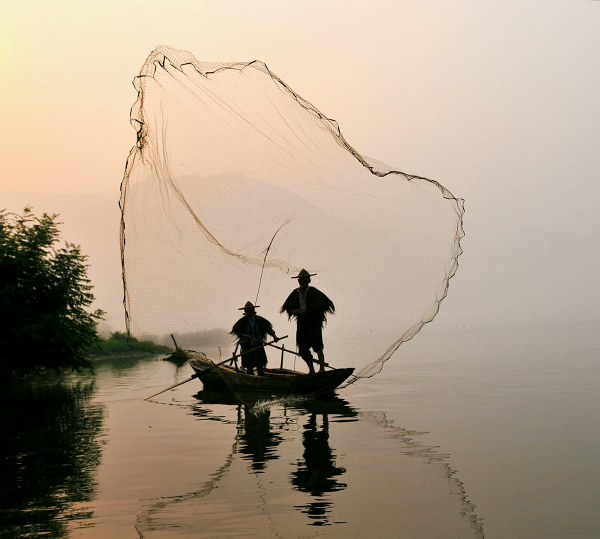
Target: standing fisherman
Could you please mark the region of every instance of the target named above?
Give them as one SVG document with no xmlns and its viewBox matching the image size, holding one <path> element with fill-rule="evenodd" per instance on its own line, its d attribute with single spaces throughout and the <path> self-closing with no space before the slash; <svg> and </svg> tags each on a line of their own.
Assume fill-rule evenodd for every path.
<svg viewBox="0 0 600 539">
<path fill-rule="evenodd" d="M 311 347 L 317 355 L 321 371 L 325 371 L 325 362 L 323 349 L 322 329 L 325 325 L 327 312 L 333 314 L 335 310 L 334 304 L 324 293 L 313 287 L 309 287 L 310 277 L 317 274 L 310 274 L 303 268 L 297 276 L 291 278 L 298 279 L 299 287 L 290 294 L 281 308 L 280 313 L 286 312 L 289 318 L 295 317 L 297 321 L 297 327 L 296 340 L 299 353 L 307 364 L 311 373 L 315 372 L 313 365 L 314 359 L 311 352 Z"/>
<path fill-rule="evenodd" d="M 248 374 L 254 374 L 255 367 L 259 376 L 264 376 L 264 372 L 267 362 L 267 357 L 263 346 L 259 346 L 264 342 L 267 334 L 271 335 L 276 342 L 278 340 L 270 322 L 266 319 L 257 315 L 255 309 L 260 306 L 254 306 L 249 300 L 244 307 L 237 309 L 244 311 L 244 316 L 235 323 L 230 334 L 237 336 L 241 349 L 242 367 L 246 369 Z M 246 352 L 254 348 L 254 351 Z"/>
</svg>

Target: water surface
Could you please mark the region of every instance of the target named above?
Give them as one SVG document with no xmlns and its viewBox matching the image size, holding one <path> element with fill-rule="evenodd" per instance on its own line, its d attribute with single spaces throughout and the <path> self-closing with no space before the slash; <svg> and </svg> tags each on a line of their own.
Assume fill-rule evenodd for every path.
<svg viewBox="0 0 600 539">
<path fill-rule="evenodd" d="M 101 537 L 143 537 L 188 535 L 195 537 L 329 537 L 397 536 L 400 531 L 408 537 L 481 537 L 479 524 L 459 481 L 435 449 L 419 443 L 420 434 L 389 422 L 382 411 L 364 411 L 341 398 L 322 401 L 297 398 L 261 403 L 242 404 L 222 395 L 205 394 L 197 380 L 147 402 L 142 399 L 160 387 L 185 379 L 191 372 L 158 358 L 99 362 L 96 376 L 67 376 L 57 379 L 20 383 L 4 394 L 5 436 L 10 442 L 2 451 L 7 473 L 3 488 L 2 536 Z"/>
<path fill-rule="evenodd" d="M 0 409 L 2 435 L 0 533 L 2 537 L 304 537 L 551 537 L 600 537 L 600 464 L 599 338 L 591 329 L 577 328 L 495 329 L 449 333 L 424 332 L 401 348 L 380 374 L 344 389 L 335 400 L 327 402 L 301 399 L 272 402 L 256 407 L 202 391 L 197 379 L 145 402 L 142 398 L 190 376 L 191 370 L 154 357 L 99 362 L 96 375 L 72 375 L 20 382 L 3 391 Z"/>
</svg>

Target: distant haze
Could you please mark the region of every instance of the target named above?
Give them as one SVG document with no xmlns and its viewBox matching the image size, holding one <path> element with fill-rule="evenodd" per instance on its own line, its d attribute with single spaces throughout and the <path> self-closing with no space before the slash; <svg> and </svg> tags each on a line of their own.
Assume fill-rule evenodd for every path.
<svg viewBox="0 0 600 539">
<path fill-rule="evenodd" d="M 338 122 L 346 140 L 359 151 L 407 172 L 435 179 L 465 201 L 463 254 L 439 314 L 426 331 L 478 327 L 599 321 L 600 288 L 594 271 L 600 264 L 600 215 L 596 207 L 600 192 L 600 2 L 576 0 L 489 1 L 391 1 L 378 3 L 241 1 L 237 4 L 175 0 L 166 5 L 131 2 L 76 3 L 32 1 L 4 5 L 0 29 L 0 112 L 0 207 L 19 213 L 28 204 L 37 213 L 59 213 L 63 240 L 79 244 L 88 256 L 97 307 L 107 311 L 106 324 L 109 329 L 124 329 L 119 244 L 119 188 L 128 152 L 135 143 L 135 131 L 129 124 L 129 110 L 137 95 L 130 83 L 151 50 L 159 43 L 190 50 L 199 59 L 209 61 L 260 60 L 302 96 Z"/>
</svg>

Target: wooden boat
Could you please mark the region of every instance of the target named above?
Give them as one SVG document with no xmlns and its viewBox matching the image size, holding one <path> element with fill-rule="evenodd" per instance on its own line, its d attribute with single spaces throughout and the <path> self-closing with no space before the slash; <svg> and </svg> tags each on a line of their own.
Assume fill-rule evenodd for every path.
<svg viewBox="0 0 600 539">
<path fill-rule="evenodd" d="M 177 365 L 182 365 L 188 362 L 189 358 L 186 352 L 178 348 L 176 350 L 163 358 L 166 362 L 167 361 L 171 362 Z"/>
<path fill-rule="evenodd" d="M 235 366 L 222 364 L 216 365 L 202 355 L 190 352 L 186 352 L 189 358 L 189 363 L 201 381 L 205 391 L 252 392 L 260 392 L 276 394 L 291 394 L 311 396 L 323 395 L 332 392 L 351 376 L 354 370 L 353 368 L 332 369 L 328 371 L 312 373 L 304 373 L 287 369 L 266 369 L 264 376 L 250 375 Z"/>
</svg>

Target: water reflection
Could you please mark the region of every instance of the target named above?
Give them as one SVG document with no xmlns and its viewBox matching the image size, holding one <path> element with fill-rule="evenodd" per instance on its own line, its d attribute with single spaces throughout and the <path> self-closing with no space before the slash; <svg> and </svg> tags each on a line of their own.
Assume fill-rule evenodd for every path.
<svg viewBox="0 0 600 539">
<path fill-rule="evenodd" d="M 286 399 L 240 404 L 226 396 L 201 392 L 196 395 L 197 403 L 191 405 L 191 414 L 199 421 L 217 421 L 236 426 L 234 438 L 222 465 L 193 490 L 175 496 L 146 501 L 145 509 L 138 515 L 136 530 L 141 537 L 188 534 L 197 537 L 315 537 L 324 533 L 331 537 L 394 536 L 399 529 L 411 529 L 414 537 L 483 537 L 483 532 L 460 483 L 435 449 L 421 445 L 416 439 L 421 434 L 391 426 L 380 412 L 360 412 L 342 399 L 325 400 Z"/>
<path fill-rule="evenodd" d="M 308 517 L 313 525 L 323 525 L 328 523 L 327 514 L 331 512 L 332 502 L 326 498 L 326 494 L 345 488 L 347 484 L 337 481 L 336 477 L 344 474 L 345 468 L 336 466 L 334 454 L 329 444 L 329 414 L 335 412 L 336 417 L 354 417 L 357 413 L 347 402 L 339 398 L 325 400 L 303 399 L 285 399 L 278 401 L 263 402 L 259 400 L 253 405 L 238 405 L 238 432 L 236 450 L 243 458 L 252 460 L 251 471 L 260 473 L 264 472 L 268 461 L 278 459 L 277 448 L 285 438 L 278 432 L 289 430 L 291 425 L 296 426 L 305 415 L 307 420 L 303 427 L 302 437 L 303 455 L 295 464 L 296 470 L 290 474 L 290 483 L 298 491 L 308 493 L 314 498 L 309 504 L 294 506 Z M 274 404 L 283 406 L 283 413 L 275 424 L 271 424 L 271 408 Z M 201 393 L 197 394 L 204 403 L 215 404 L 215 395 Z M 293 410 L 302 413 L 292 420 L 286 412 Z"/>
<path fill-rule="evenodd" d="M 332 503 L 322 496 L 327 493 L 340 490 L 346 487 L 345 483 L 338 482 L 336 477 L 345 474 L 345 468 L 336 466 L 335 461 L 335 456 L 329 445 L 329 426 L 327 413 L 321 414 L 321 427 L 318 426 L 317 413 L 312 412 L 309 416 L 302 437 L 302 443 L 304 447 L 303 460 L 297 462 L 297 470 L 291 474 L 291 482 L 298 491 L 311 493 L 315 500 L 303 506 L 295 506 L 313 520 L 312 525 L 323 525 L 328 523 L 327 515 L 331 510 Z"/>
<path fill-rule="evenodd" d="M 98 361 L 96 378 L 68 376 L 48 381 L 27 381 L 3 391 L 0 403 L 0 478 L 0 537 L 141 537 L 186 535 L 196 537 L 302 537 L 395 536 L 390 530 L 411 530 L 410 537 L 483 537 L 481 526 L 457 478 L 436 449 L 419 444 L 419 434 L 390 425 L 382 412 L 360 412 L 343 399 L 318 400 L 302 398 L 240 403 L 223 394 L 173 392 L 156 403 L 141 400 L 158 385 L 171 383 L 174 366 L 157 358 Z"/>
<path fill-rule="evenodd" d="M 102 447 L 100 437 L 103 428 L 104 405 L 89 402 L 96 388 L 93 380 L 53 377 L 49 379 L 27 379 L 2 388 L 0 407 L 0 476 L 2 480 L 0 491 L 0 537 L 27 537 L 31 536 L 68 537 L 68 521 L 89 519 L 93 516 L 86 504 L 92 500 L 96 487 L 95 474 L 100 463 Z"/>
<path fill-rule="evenodd" d="M 283 438 L 270 426 L 270 410 L 266 409 L 257 414 L 248 406 L 238 406 L 238 432 L 239 446 L 238 451 L 247 459 L 251 459 L 251 467 L 254 472 L 263 472 L 268 461 L 278 458 L 276 451 L 278 446 L 281 442 Z"/>
</svg>

